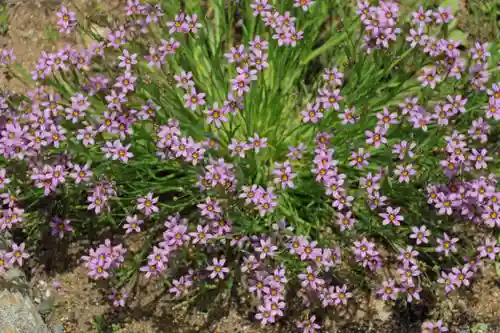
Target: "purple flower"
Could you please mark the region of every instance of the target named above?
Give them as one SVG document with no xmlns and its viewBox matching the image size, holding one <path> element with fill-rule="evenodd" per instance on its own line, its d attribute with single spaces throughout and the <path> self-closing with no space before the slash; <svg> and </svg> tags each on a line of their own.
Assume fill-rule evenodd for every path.
<svg viewBox="0 0 500 333">
<path fill-rule="evenodd" d="M 399 267 L 397 270 L 397 272 L 400 276 L 402 282 L 409 284 L 414 285 L 413 277 L 416 277 L 421 275 L 422 273 L 419 268 L 418 264 L 414 264 L 407 260 L 408 261 L 404 261 L 403 266 Z"/>
<path fill-rule="evenodd" d="M 432 15 L 432 10 L 423 11 L 425 10 L 420 5 L 419 8 L 417 12 L 413 12 L 412 15 L 412 19 L 413 23 L 418 24 L 422 26 L 433 21 L 431 17 Z"/>
<path fill-rule="evenodd" d="M 246 79 L 244 75 L 238 75 L 236 78 L 231 80 L 232 87 L 231 87 L 233 92 L 236 92 L 237 95 L 241 97 L 242 96 L 246 93 L 249 92 L 250 89 L 249 85 L 251 81 L 247 79 Z"/>
<path fill-rule="evenodd" d="M 262 52 L 268 50 L 268 41 L 266 40 L 261 40 L 261 38 L 258 34 L 253 40 L 249 41 L 250 49 L 251 52 L 257 53 Z"/>
<path fill-rule="evenodd" d="M 437 24 L 442 24 L 447 23 L 454 19 L 454 17 L 451 13 L 451 7 L 448 7 L 445 9 L 440 6 L 439 6 L 437 12 L 433 13 L 435 20 Z"/>
<path fill-rule="evenodd" d="M 288 149 L 288 154 L 286 155 L 289 159 L 294 160 L 298 160 L 302 159 L 303 155 L 303 154 L 306 150 L 305 144 L 301 143 L 297 147 L 289 146 Z"/>
<path fill-rule="evenodd" d="M 205 198 L 205 203 L 199 204 L 197 206 L 201 211 L 201 216 L 206 216 L 211 219 L 216 219 L 222 212 L 220 205 L 217 199 L 213 199 L 210 197 Z"/>
<path fill-rule="evenodd" d="M 342 304 L 347 305 L 347 301 L 350 297 L 351 299 L 353 295 L 352 293 L 347 291 L 347 287 L 345 284 L 341 287 L 337 285 L 335 291 L 332 296 L 334 304 L 337 305 Z"/>
<path fill-rule="evenodd" d="M 52 237 L 57 235 L 61 240 L 64 236 L 64 232 L 67 231 L 71 232 L 73 229 L 70 225 L 71 221 L 68 219 L 63 220 L 59 217 L 55 217 L 53 221 L 51 221 L 50 225 L 52 229 L 51 233 Z"/>
<path fill-rule="evenodd" d="M 112 90 L 110 95 L 107 95 L 105 98 L 108 103 L 108 108 L 111 109 L 121 110 L 121 105 L 126 102 L 128 101 L 124 93 L 123 92 L 119 93 L 118 93 L 114 90 Z"/>
<path fill-rule="evenodd" d="M 172 34 L 176 32 L 180 32 L 182 33 L 187 32 L 189 28 L 188 28 L 185 15 L 183 12 L 179 12 L 181 13 L 175 15 L 174 20 L 175 21 L 171 21 L 167 22 L 167 27 L 169 27 L 169 34 Z"/>
<path fill-rule="evenodd" d="M 396 300 L 399 290 L 399 288 L 395 287 L 395 281 L 393 280 L 388 280 L 383 282 L 383 287 L 380 289 L 376 291 L 377 295 L 380 295 L 383 300 L 386 301 L 390 299 L 392 300 Z"/>
<path fill-rule="evenodd" d="M 261 239 L 258 245 L 254 246 L 255 251 L 260 254 L 260 259 L 262 260 L 269 256 L 269 257 L 273 257 L 277 254 L 275 252 L 278 248 L 276 245 L 272 244 L 270 237 L 265 239 Z"/>
<path fill-rule="evenodd" d="M 209 233 L 209 225 L 207 225 L 203 226 L 199 224 L 198 223 L 196 232 L 192 232 L 188 234 L 192 239 L 192 243 L 194 244 L 198 244 L 202 245 L 207 244 L 207 241 L 214 237 L 213 235 Z"/>
<path fill-rule="evenodd" d="M 437 333 L 448 332 L 448 330 L 447 328 L 443 326 L 443 324 L 441 320 L 439 320 L 435 323 L 428 321 L 424 322 L 422 326 L 422 333 Z"/>
<path fill-rule="evenodd" d="M 352 215 L 352 213 L 353 212 L 349 211 L 345 214 L 343 214 L 339 212 L 337 214 L 337 222 L 340 226 L 340 230 L 343 231 L 347 229 L 351 229 L 354 225 L 356 222 L 355 218 Z"/>
<path fill-rule="evenodd" d="M 172 283 L 173 285 L 174 286 L 169 289 L 169 292 L 174 294 L 174 297 L 178 298 L 187 293 L 188 292 L 188 288 L 193 284 L 193 282 L 189 276 L 183 276 L 178 279 L 178 280 L 174 279 Z"/>
<path fill-rule="evenodd" d="M 165 268 L 168 262 L 168 257 L 169 251 L 165 248 L 159 248 L 155 246 L 153 248 L 153 252 L 149 254 L 147 258 L 148 260 L 148 266 L 155 266 L 162 270 Z"/>
<path fill-rule="evenodd" d="M 491 161 L 493 159 L 491 156 L 487 156 L 487 149 L 483 148 L 479 151 L 477 149 L 473 148 L 471 154 L 469 154 L 468 159 L 474 163 L 475 163 L 474 166 L 477 170 L 482 169 L 486 169 L 487 167 L 487 161 Z"/>
<path fill-rule="evenodd" d="M 135 83 L 137 79 L 138 78 L 134 76 L 129 72 L 125 72 L 125 74 L 117 77 L 117 80 L 113 87 L 121 89 L 122 94 L 126 94 L 135 90 Z"/>
<path fill-rule="evenodd" d="M 379 213 L 379 216 L 383 218 L 383 225 L 393 224 L 394 225 L 399 226 L 401 223 L 401 221 L 404 221 L 404 216 L 400 215 L 399 214 L 401 208 L 399 207 L 393 208 L 389 206 L 386 209 L 386 213 Z"/>
<path fill-rule="evenodd" d="M 256 133 L 255 132 L 253 137 L 249 137 L 249 143 L 252 148 L 254 148 L 255 152 L 259 152 L 261 148 L 263 148 L 267 147 L 267 138 L 260 138 L 258 134 Z"/>
<path fill-rule="evenodd" d="M 7 183 L 8 185 L 11 181 L 10 179 L 6 177 L 6 169 L 2 168 L 0 168 L 0 188 L 4 188 Z"/>
<path fill-rule="evenodd" d="M 6 269 L 10 268 L 11 264 L 10 263 L 11 255 L 12 254 L 0 249 L 0 276 L 2 276 L 6 271 Z"/>
<path fill-rule="evenodd" d="M 442 234 L 444 235 L 443 239 L 439 238 L 436 238 L 437 243 L 439 244 L 437 248 L 436 247 L 436 252 L 441 253 L 439 252 L 444 252 L 444 256 L 448 256 L 450 252 L 457 252 L 457 247 L 456 249 L 455 243 L 458 242 L 458 238 L 450 238 L 447 233 Z"/>
<path fill-rule="evenodd" d="M 182 71 L 179 75 L 174 75 L 174 78 L 177 83 L 176 87 L 182 87 L 182 88 L 187 90 L 194 86 L 194 82 L 192 79 L 192 72 L 188 72 Z"/>
<path fill-rule="evenodd" d="M 164 268 L 156 265 L 147 265 L 145 266 L 141 266 L 140 269 L 141 272 L 145 272 L 146 273 L 145 276 L 147 278 L 153 277 L 159 275 Z"/>
<path fill-rule="evenodd" d="M 186 32 L 191 32 L 191 33 L 195 34 L 199 31 L 197 30 L 202 27 L 202 24 L 198 23 L 197 20 L 198 17 L 196 13 L 190 16 L 186 16 Z"/>
<path fill-rule="evenodd" d="M 397 169 L 394 172 L 395 175 L 399 176 L 398 181 L 398 182 L 402 183 L 404 182 L 409 183 L 410 181 L 410 176 L 412 176 L 416 174 L 416 170 L 412 168 L 412 164 L 408 164 L 410 165 L 402 166 L 404 165 L 399 165 Z"/>
<path fill-rule="evenodd" d="M 472 54 L 472 59 L 478 59 L 481 61 L 485 61 L 486 63 L 487 58 L 491 56 L 491 52 L 488 52 L 488 44 L 487 42 L 483 43 L 476 41 L 473 48 L 470 49 L 470 50 Z"/>
<path fill-rule="evenodd" d="M 308 319 L 304 321 L 300 322 L 297 323 L 297 328 L 301 328 L 303 333 L 314 333 L 321 328 L 321 326 L 315 323 L 316 317 L 313 315 Z"/>
<path fill-rule="evenodd" d="M 254 3 L 250 4 L 250 7 L 254 10 L 253 12 L 253 16 L 263 15 L 265 16 L 272 8 L 272 7 L 269 3 L 268 5 L 268 0 L 254 0 Z"/>
<path fill-rule="evenodd" d="M 183 224 L 175 224 L 170 227 L 164 232 L 163 237 L 165 241 L 167 246 L 160 244 L 166 248 L 171 247 L 179 247 L 181 246 L 190 239 L 187 230 L 187 226 Z"/>
<path fill-rule="evenodd" d="M 454 281 L 457 287 L 461 287 L 463 285 L 469 287 L 470 283 L 469 279 L 474 275 L 474 272 L 470 270 L 470 266 L 466 264 L 460 269 L 456 267 L 453 267 L 452 270 L 456 277 L 455 281 Z"/>
<path fill-rule="evenodd" d="M 412 227 L 412 232 L 409 237 L 410 239 L 414 239 L 416 240 L 416 244 L 419 245 L 423 243 L 428 243 L 429 241 L 427 237 L 431 235 L 429 229 L 428 231 L 425 225 L 423 225 L 419 228 L 420 227 Z"/>
<path fill-rule="evenodd" d="M 2 52 L 0 52 L 0 64 L 8 65 L 12 63 L 16 58 L 14 54 L 13 55 L 13 50 L 12 48 L 10 49 L 2 49 Z"/>
<path fill-rule="evenodd" d="M 289 187 L 294 189 L 294 185 L 293 180 L 296 176 L 296 173 L 293 173 L 292 170 L 291 166 L 290 161 L 286 161 L 282 164 L 276 162 L 272 174 L 275 175 L 274 182 L 280 184 L 282 189 Z"/>
<path fill-rule="evenodd" d="M 376 126 L 375 130 L 373 132 L 371 131 L 365 131 L 365 134 L 367 138 L 366 143 L 370 145 L 374 145 L 375 148 L 380 148 L 381 144 L 385 144 L 387 143 L 387 139 L 385 137 L 386 132 L 387 134 L 387 129 L 384 127 Z"/>
<path fill-rule="evenodd" d="M 230 145 L 228 147 L 231 153 L 231 156 L 236 156 L 245 157 L 245 152 L 249 149 L 250 149 L 249 145 L 245 142 L 240 142 L 233 138 Z"/>
<path fill-rule="evenodd" d="M 111 289 L 111 293 L 108 297 L 108 300 L 112 301 L 114 307 L 125 307 L 125 304 L 128 298 L 128 294 L 127 294 L 123 292 L 119 292 L 114 288 Z"/>
<path fill-rule="evenodd" d="M 294 8 L 295 7 L 301 7 L 304 11 L 308 11 L 309 7 L 313 5 L 315 2 L 316 1 L 308 0 L 295 0 Z"/>
<path fill-rule="evenodd" d="M 66 7 L 62 6 L 61 5 L 60 11 L 55 14 L 60 18 L 57 22 L 57 26 L 59 27 L 59 32 L 70 33 L 74 27 L 75 27 L 77 22 L 76 20 L 76 16 L 75 12 L 72 12 L 68 11 Z"/>
<path fill-rule="evenodd" d="M 441 49 L 448 57 L 453 59 L 457 58 L 460 54 L 459 47 L 461 43 L 460 41 L 448 40 L 442 39 L 438 42 Z"/>
<path fill-rule="evenodd" d="M 117 31 L 109 33 L 107 37 L 108 41 L 109 41 L 108 46 L 110 46 L 116 49 L 118 49 L 118 48 L 126 43 L 126 38 L 125 31 L 121 30 L 117 30 Z"/>
<path fill-rule="evenodd" d="M 131 144 L 124 146 L 123 145 L 119 140 L 115 140 L 112 144 L 110 141 L 105 141 L 106 147 L 102 147 L 101 149 L 105 154 L 106 158 L 110 158 L 113 160 L 120 160 L 124 163 L 128 162 L 129 158 L 131 158 L 135 155 L 127 150 L 131 149 L 130 148 Z"/>
<path fill-rule="evenodd" d="M 391 124 L 396 124 L 399 122 L 397 118 L 398 116 L 397 112 L 390 113 L 390 112 L 387 107 L 384 107 L 383 112 L 383 113 L 378 112 L 377 111 L 376 116 L 379 120 L 377 124 L 378 126 L 382 126 L 386 128 L 387 129 L 389 128 Z"/>
<path fill-rule="evenodd" d="M 363 258 L 367 257 L 369 254 L 370 256 L 374 254 L 374 250 L 375 244 L 371 242 L 368 242 L 366 238 L 363 238 L 362 241 L 356 241 L 353 243 L 355 247 L 354 251 L 356 256 Z"/>
<path fill-rule="evenodd" d="M 422 87 L 430 86 L 429 87 L 433 90 L 436 86 L 437 82 L 441 81 L 441 77 L 439 76 L 435 67 L 424 67 L 423 69 L 423 73 L 422 75 L 418 77 L 418 79 L 421 83 Z"/>
<path fill-rule="evenodd" d="M 223 55 L 228 59 L 229 64 L 230 63 L 234 63 L 234 62 L 238 64 L 246 60 L 247 59 L 247 55 L 245 53 L 244 46 L 245 45 L 241 44 L 239 46 L 235 47 L 231 47 L 230 52 Z"/>
<path fill-rule="evenodd" d="M 404 140 L 400 142 L 402 143 L 396 143 L 393 147 L 392 153 L 398 155 L 399 160 L 404 160 L 404 159 L 406 155 L 412 159 L 414 155 L 413 150 L 416 146 L 416 142 L 409 142 L 405 140 Z"/>
<path fill-rule="evenodd" d="M 364 152 L 364 148 L 359 148 L 357 153 L 353 152 L 352 151 L 350 160 L 349 165 L 353 166 L 357 166 L 360 169 L 364 169 L 362 168 L 368 166 L 368 158 L 372 155 L 368 152 Z"/>
<path fill-rule="evenodd" d="M 272 35 L 272 38 L 278 40 L 278 46 L 280 46 L 289 45 L 291 42 L 291 35 L 289 29 L 283 28 L 284 27 L 279 27 L 275 29 L 275 34 Z"/>
<path fill-rule="evenodd" d="M 144 222 L 143 220 L 139 220 L 136 214 L 132 216 L 127 216 L 126 218 L 126 222 L 123 227 L 125 229 L 125 233 L 128 234 L 134 232 L 139 232 L 141 231 L 140 226 L 145 223 Z"/>
<path fill-rule="evenodd" d="M 497 246 L 497 240 L 493 238 L 489 237 L 488 236 L 485 240 L 484 245 L 482 245 L 477 248 L 477 253 L 478 251 L 479 258 L 488 258 L 491 260 L 495 260 L 497 256 L 500 252 L 500 247 Z"/>
<path fill-rule="evenodd" d="M 154 193 L 150 192 L 144 197 L 139 197 L 137 200 L 138 204 L 137 205 L 137 209 L 143 212 L 146 216 L 150 216 L 153 213 L 155 213 L 159 211 L 158 207 L 155 205 L 158 201 L 158 197 L 153 198 L 153 194 Z"/>
<path fill-rule="evenodd" d="M 439 192 L 438 195 L 435 205 L 436 208 L 439 209 L 437 213 L 439 215 L 451 215 L 453 212 L 453 207 L 457 205 L 451 200 L 451 196 L 449 194 L 448 196 L 442 192 Z"/>
<path fill-rule="evenodd" d="M 317 91 L 319 94 L 318 101 L 322 103 L 323 107 L 328 110 L 333 108 L 337 111 L 341 110 L 340 109 L 339 101 L 343 101 L 344 97 L 340 95 L 340 89 L 328 90 L 330 89 L 321 89 Z"/>
<path fill-rule="evenodd" d="M 407 295 L 407 302 L 411 303 L 414 299 L 418 301 L 420 301 L 421 298 L 420 293 L 423 289 L 419 286 L 412 283 L 403 283 L 401 291 L 405 292 Z"/>
<path fill-rule="evenodd" d="M 314 270 L 311 266 L 308 266 L 305 273 L 302 273 L 298 276 L 301 281 L 301 285 L 304 289 L 308 287 L 313 290 L 316 290 L 323 286 L 325 282 L 323 279 L 318 278 L 318 272 Z"/>
<path fill-rule="evenodd" d="M 403 264 L 407 263 L 408 264 L 413 264 L 415 265 L 417 261 L 416 258 L 417 257 L 419 253 L 417 251 L 413 250 L 413 246 L 409 246 L 405 249 L 407 250 L 401 249 L 399 249 L 400 254 L 397 258 L 403 262 Z"/>
<path fill-rule="evenodd" d="M 97 131 L 91 126 L 86 126 L 86 127 L 82 129 L 78 129 L 76 138 L 78 139 L 76 140 L 82 141 L 82 142 L 85 147 L 95 144 L 95 142 L 94 138 L 97 133 Z"/>
<path fill-rule="evenodd" d="M 140 4 L 140 0 L 127 0 L 127 4 L 124 8 L 124 12 L 125 11 L 127 16 L 137 15 L 138 14 L 142 13 L 145 8 L 146 7 Z"/>
<path fill-rule="evenodd" d="M 226 109 L 222 108 L 223 109 L 219 109 L 218 105 L 216 102 L 212 108 L 205 111 L 204 113 L 208 115 L 206 122 L 209 124 L 214 124 L 216 128 L 220 128 L 221 127 L 223 122 L 227 122 L 229 120 L 226 116 Z"/>
<path fill-rule="evenodd" d="M 225 262 L 225 259 L 222 259 L 218 260 L 217 258 L 213 258 L 213 263 L 207 267 L 207 270 L 211 272 L 209 276 L 212 279 L 218 278 L 220 279 L 224 279 L 224 274 L 226 274 L 229 272 L 229 268 L 228 268 L 224 266 Z"/>
<path fill-rule="evenodd" d="M 345 208 L 352 207 L 352 202 L 355 198 L 352 196 L 347 196 L 343 193 L 337 191 L 333 193 L 333 196 L 334 200 L 332 203 L 332 207 L 333 207 L 340 211 L 344 209 Z"/>
<path fill-rule="evenodd" d="M 203 93 L 197 93 L 196 89 L 193 87 L 191 87 L 190 92 L 189 94 L 184 95 L 184 99 L 186 100 L 184 107 L 188 108 L 188 107 L 193 111 L 197 110 L 196 109 L 198 105 L 199 106 L 205 105 L 205 94 Z"/>
<path fill-rule="evenodd" d="M 130 54 L 128 50 L 126 48 L 124 51 L 123 49 L 123 54 L 116 57 L 120 60 L 119 67 L 121 68 L 125 68 L 127 72 L 131 70 L 133 65 L 137 64 L 137 54 Z"/>
<path fill-rule="evenodd" d="M 267 302 L 263 305 L 259 305 L 258 308 L 258 312 L 255 316 L 256 319 L 261 321 L 261 325 L 265 325 L 268 323 L 274 323 L 275 321 L 275 314 L 274 316 L 273 311 L 271 308 L 271 302 Z"/>
<path fill-rule="evenodd" d="M 456 275 L 452 273 L 448 273 L 448 274 L 442 271 L 441 273 L 441 277 L 437 280 L 438 283 L 446 285 L 445 286 L 445 292 L 448 293 L 456 289 Z"/>
<path fill-rule="evenodd" d="M 25 252 L 25 244 L 23 243 L 20 244 L 12 243 L 12 250 L 8 256 L 9 256 L 9 265 L 14 265 L 12 264 L 16 263 L 20 266 L 24 265 L 23 264 L 23 260 L 29 258 L 30 256 L 29 254 Z"/>
<path fill-rule="evenodd" d="M 489 125 L 487 121 L 486 121 L 481 117 L 477 119 L 472 121 L 472 127 L 469 129 L 468 134 L 471 135 L 474 140 L 480 140 L 480 142 L 484 144 L 488 141 Z"/>
<path fill-rule="evenodd" d="M 302 118 L 303 122 L 308 123 L 306 122 L 318 123 L 319 119 L 323 118 L 323 114 L 319 109 L 321 104 L 317 103 L 313 105 L 311 104 L 307 104 L 307 110 L 301 111 Z"/>
</svg>

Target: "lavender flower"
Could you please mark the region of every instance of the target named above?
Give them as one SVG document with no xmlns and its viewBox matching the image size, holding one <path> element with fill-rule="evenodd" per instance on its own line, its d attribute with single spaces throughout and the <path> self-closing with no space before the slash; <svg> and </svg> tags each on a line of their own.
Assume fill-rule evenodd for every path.
<svg viewBox="0 0 500 333">
<path fill-rule="evenodd" d="M 321 329 L 321 326 L 315 323 L 316 317 L 313 315 L 308 319 L 304 321 L 300 322 L 297 323 L 297 328 L 301 328 L 303 333 L 314 333 L 318 330 Z"/>
<path fill-rule="evenodd" d="M 497 242 L 496 239 L 489 237 L 485 239 L 484 245 L 482 245 L 477 248 L 477 252 L 479 253 L 479 258 L 488 258 L 491 260 L 495 260 L 497 256 L 500 252 L 500 247 L 497 246 Z"/>
<path fill-rule="evenodd" d="M 126 222 L 123 227 L 125 229 L 125 233 L 128 234 L 134 232 L 139 232 L 141 231 L 140 226 L 145 223 L 144 222 L 143 220 L 139 220 L 136 214 L 132 216 L 127 216 L 126 218 Z"/>
<path fill-rule="evenodd" d="M 424 322 L 422 326 L 422 333 L 437 333 L 448 332 L 448 330 L 447 328 L 443 326 L 443 322 L 440 320 L 439 319 L 436 323 L 428 321 Z"/>
<path fill-rule="evenodd" d="M 439 252 L 444 252 L 444 256 L 448 256 L 450 252 L 457 252 L 457 247 L 456 249 L 455 243 L 458 242 L 458 238 L 450 238 L 446 232 L 442 235 L 445 236 L 441 239 L 442 238 L 436 238 L 436 240 L 439 245 L 436 249 L 436 252 L 441 253 Z"/>
<path fill-rule="evenodd" d="M 308 11 L 309 7 L 311 7 L 315 2 L 316 1 L 308 0 L 295 0 L 294 8 L 295 7 L 301 7 L 304 11 Z"/>
<path fill-rule="evenodd" d="M 64 236 L 64 232 L 67 231 L 71 232 L 73 229 L 70 225 L 71 221 L 68 219 L 63 220 L 59 217 L 55 217 L 53 221 L 50 224 L 50 225 L 52 229 L 51 233 L 52 237 L 57 235 L 61 240 Z"/>
<path fill-rule="evenodd" d="M 143 212 L 146 216 L 150 216 L 153 213 L 159 212 L 159 208 L 155 205 L 158 201 L 158 197 L 153 198 L 153 194 L 154 193 L 150 192 L 144 197 L 139 197 L 137 200 L 138 204 L 137 205 L 137 209 Z"/>
<path fill-rule="evenodd" d="M 59 29 L 59 32 L 70 33 L 76 25 L 77 24 L 75 12 L 70 12 L 66 7 L 62 6 L 61 5 L 60 11 L 56 13 L 57 17 L 59 17 L 59 20 L 57 21 L 57 25 Z"/>
<path fill-rule="evenodd" d="M 401 221 L 404 221 L 404 216 L 400 215 L 399 214 L 401 208 L 399 207 L 393 208 L 389 206 L 389 207 L 386 208 L 386 213 L 380 213 L 379 216 L 383 218 L 383 225 L 393 224 L 397 226 L 401 225 Z"/>
<path fill-rule="evenodd" d="M 419 228 L 420 227 L 412 227 L 412 232 L 409 237 L 411 239 L 415 239 L 417 244 L 418 245 L 419 245 L 423 243 L 428 243 L 429 241 L 427 237 L 431 235 L 429 229 L 428 231 L 425 225 L 423 225 Z"/>
<path fill-rule="evenodd" d="M 125 304 L 128 298 L 128 294 L 127 294 L 123 292 L 119 292 L 114 288 L 111 289 L 111 293 L 108 297 L 108 300 L 112 301 L 114 307 L 125 307 Z"/>
<path fill-rule="evenodd" d="M 196 89 L 193 87 L 191 87 L 190 92 L 189 94 L 184 95 L 184 99 L 186 100 L 184 107 L 188 108 L 189 107 L 192 111 L 196 111 L 197 106 L 201 106 L 206 104 L 204 99 L 205 95 L 204 93 L 197 93 Z"/>
<path fill-rule="evenodd" d="M 9 255 L 9 265 L 12 265 L 16 263 L 20 266 L 24 265 L 23 264 L 23 260 L 29 258 L 30 256 L 29 254 L 25 252 L 25 243 L 18 244 L 14 243 L 12 243 L 12 250 Z"/>
<path fill-rule="evenodd" d="M 380 295 L 383 300 L 386 301 L 390 299 L 392 300 L 396 300 L 399 290 L 399 288 L 395 287 L 395 281 L 393 280 L 388 280 L 383 282 L 383 287 L 380 289 L 376 291 L 377 295 Z"/>
<path fill-rule="evenodd" d="M 228 273 L 229 273 L 229 268 L 225 267 L 224 268 L 225 260 L 226 259 L 221 259 L 213 258 L 213 264 L 208 266 L 207 270 L 211 272 L 209 276 L 210 276 L 211 279 L 219 278 L 220 279 L 224 279 L 224 275 Z"/>
</svg>

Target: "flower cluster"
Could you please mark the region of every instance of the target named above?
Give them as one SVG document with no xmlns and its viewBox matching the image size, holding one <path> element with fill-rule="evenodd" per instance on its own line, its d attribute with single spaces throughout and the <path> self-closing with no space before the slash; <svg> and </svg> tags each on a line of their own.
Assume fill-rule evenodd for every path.
<svg viewBox="0 0 500 333">
<path fill-rule="evenodd" d="M 254 318 L 263 325 L 278 323 L 288 314 L 291 298 L 298 297 L 307 312 L 296 325 L 304 333 L 319 331 L 331 309 L 343 310 L 356 304 L 356 284 L 368 285 L 383 301 L 424 302 L 424 288 L 440 296 L 470 286 L 481 273 L 481 267 L 499 258 L 500 201 L 496 139 L 500 117 L 500 87 L 498 71 L 491 66 L 497 45 L 476 41 L 467 49 L 465 42 L 449 38 L 453 13 L 449 8 L 407 10 L 393 1 L 360 1 L 354 23 L 337 36 L 328 36 L 334 7 L 344 3 L 297 0 L 282 14 L 266 0 L 253 0 L 245 10 L 240 3 L 225 9 L 253 23 L 234 38 L 219 36 L 222 27 L 232 34 L 225 15 L 175 9 L 166 1 L 162 6 L 127 0 L 120 23 L 79 51 L 67 46 L 51 53 L 43 52 L 31 76 L 38 86 L 21 99 L 0 95 L 0 186 L 3 209 L 0 221 L 0 232 L 35 225 L 60 240 L 74 231 L 85 232 L 77 222 L 81 214 L 97 231 L 104 222 L 117 234 L 81 258 L 92 279 L 108 279 L 112 287 L 109 299 L 115 307 L 124 307 L 131 294 L 117 287 L 136 273 L 149 278 L 169 278 L 169 294 L 178 299 L 206 290 L 240 283 L 255 311 Z M 29 257 L 22 245 L 13 244 L 11 252 L 0 251 L 0 273 Z M 61 32 L 88 33 L 87 24 L 77 25 L 75 14 L 61 6 L 58 25 Z M 134 232 L 148 235 L 152 246 L 135 252 L 118 242 Z M 0 63 L 12 71 L 15 58 L 11 50 L 1 50 Z M 423 331 L 446 332 L 443 322 L 425 322 Z M 41 211 L 52 220 L 41 226 L 32 210 Z M 333 61 L 331 50 L 347 57 L 345 64 Z M 382 278 L 382 266 L 390 273 Z"/>
<path fill-rule="evenodd" d="M 96 249 L 90 249 L 89 254 L 80 258 L 85 262 L 84 266 L 89 269 L 88 276 L 95 280 L 108 278 L 113 274 L 113 270 L 117 269 L 123 264 L 127 250 L 120 244 L 113 246 L 110 239 L 106 239 L 104 243 L 99 245 Z"/>
</svg>

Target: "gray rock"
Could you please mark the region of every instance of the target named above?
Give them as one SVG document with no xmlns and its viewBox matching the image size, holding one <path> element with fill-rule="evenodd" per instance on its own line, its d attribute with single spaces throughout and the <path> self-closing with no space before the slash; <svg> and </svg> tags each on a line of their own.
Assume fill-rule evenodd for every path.
<svg viewBox="0 0 500 333">
<path fill-rule="evenodd" d="M 4 276 L 0 276 L 0 333 L 50 333 L 50 332 L 40 315 L 38 309 L 33 302 L 31 298 L 31 289 L 23 271 L 17 268 L 12 268 Z M 0 249 L 6 249 L 10 243 L 4 234 L 0 234 Z"/>
</svg>

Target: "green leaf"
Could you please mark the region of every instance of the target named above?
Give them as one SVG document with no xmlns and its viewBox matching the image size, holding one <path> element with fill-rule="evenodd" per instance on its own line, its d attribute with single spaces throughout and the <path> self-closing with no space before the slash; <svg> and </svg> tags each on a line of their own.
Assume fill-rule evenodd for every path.
<svg viewBox="0 0 500 333">
<path fill-rule="evenodd" d="M 444 8 L 451 7 L 451 10 L 453 14 L 457 12 L 457 11 L 460 7 L 460 0 L 445 0 L 441 2 L 441 6 Z"/>
<path fill-rule="evenodd" d="M 462 45 L 467 46 L 467 40 L 468 34 L 467 34 L 462 31 L 457 29 L 458 30 L 454 30 L 449 34 L 448 39 L 451 39 L 455 41 L 461 41 Z"/>
</svg>

